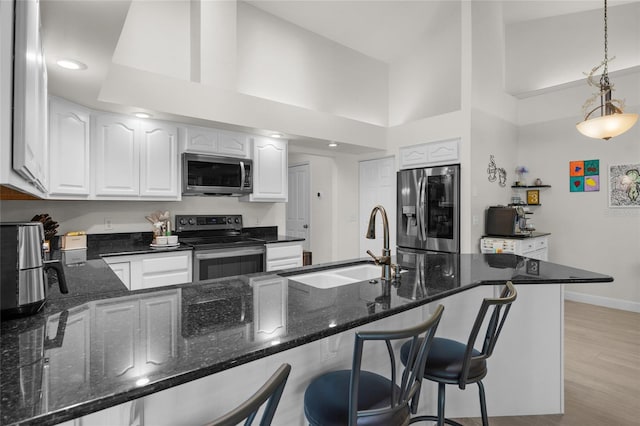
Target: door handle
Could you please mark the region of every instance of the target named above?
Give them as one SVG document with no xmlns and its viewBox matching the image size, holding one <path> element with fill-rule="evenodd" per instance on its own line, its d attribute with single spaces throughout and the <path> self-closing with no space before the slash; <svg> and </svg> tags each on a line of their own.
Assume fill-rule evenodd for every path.
<svg viewBox="0 0 640 426">
<path fill-rule="evenodd" d="M 308 224 L 304 224 L 303 227 L 304 229 L 308 229 L 309 225 L 308 227 Z"/>
</svg>

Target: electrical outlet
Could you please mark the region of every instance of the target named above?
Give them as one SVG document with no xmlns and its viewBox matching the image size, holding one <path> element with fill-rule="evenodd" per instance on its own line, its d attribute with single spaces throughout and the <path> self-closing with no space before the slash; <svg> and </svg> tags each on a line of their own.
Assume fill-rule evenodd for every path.
<svg viewBox="0 0 640 426">
<path fill-rule="evenodd" d="M 472 224 L 474 225 L 478 225 L 479 223 L 479 217 L 477 215 L 473 215 L 472 218 Z"/>
<path fill-rule="evenodd" d="M 110 218 L 105 218 L 104 221 L 104 230 L 113 230 L 113 226 L 112 221 Z"/>
</svg>

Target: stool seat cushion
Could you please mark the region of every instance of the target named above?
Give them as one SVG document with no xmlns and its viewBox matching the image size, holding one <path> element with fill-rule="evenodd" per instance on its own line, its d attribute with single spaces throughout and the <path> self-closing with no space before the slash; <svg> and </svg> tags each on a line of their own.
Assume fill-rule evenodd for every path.
<svg viewBox="0 0 640 426">
<path fill-rule="evenodd" d="M 311 425 L 334 426 L 343 426 L 348 423 L 349 409 L 349 389 L 351 370 L 342 370 L 327 373 L 314 379 L 306 389 L 304 397 L 304 404 L 305 416 Z M 361 371 L 358 398 L 358 411 L 389 407 L 391 398 L 391 381 L 384 377 L 368 371 Z M 358 419 L 357 425 L 396 425 L 403 424 L 409 417 L 409 410 L 407 406 L 392 414 L 382 416 L 362 417 Z M 396 386 L 397 393 L 400 387 Z"/>
<path fill-rule="evenodd" d="M 428 353 L 424 373 L 424 377 L 431 380 L 449 383 L 457 382 L 462 371 L 464 355 L 466 350 L 466 345 L 450 339 L 435 337 L 432 342 L 432 345 Z M 487 367 L 485 358 L 480 360 L 472 360 L 467 381 L 468 383 L 480 380 L 487 374 Z M 407 342 L 401 346 L 401 361 L 406 364 L 410 348 L 410 342 Z M 474 349 L 471 356 L 477 356 L 481 354 L 478 351 Z"/>
</svg>

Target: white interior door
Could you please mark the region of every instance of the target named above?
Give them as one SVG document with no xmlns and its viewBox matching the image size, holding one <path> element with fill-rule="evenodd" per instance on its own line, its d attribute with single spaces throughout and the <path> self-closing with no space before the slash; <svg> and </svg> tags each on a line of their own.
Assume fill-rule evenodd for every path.
<svg viewBox="0 0 640 426">
<path fill-rule="evenodd" d="M 396 174 L 394 157 L 388 157 L 374 160 L 360 161 L 359 166 L 359 201 L 360 256 L 367 256 L 365 251 L 370 250 L 377 256 L 382 255 L 383 241 L 383 231 L 381 215 L 376 216 L 376 240 L 365 239 L 370 213 L 375 205 L 382 205 L 385 209 L 389 222 L 389 244 L 391 251 L 395 256 L 396 234 Z"/>
<path fill-rule="evenodd" d="M 302 164 L 288 167 L 288 201 L 286 207 L 286 235 L 304 238 L 303 250 L 310 251 L 310 240 L 310 168 L 309 164 Z"/>
</svg>

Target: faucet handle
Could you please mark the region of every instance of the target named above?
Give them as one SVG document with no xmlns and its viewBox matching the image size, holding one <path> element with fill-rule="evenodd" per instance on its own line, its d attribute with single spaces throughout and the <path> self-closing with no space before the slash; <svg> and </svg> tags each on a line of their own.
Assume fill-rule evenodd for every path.
<svg viewBox="0 0 640 426">
<path fill-rule="evenodd" d="M 367 252 L 366 253 L 372 257 L 376 265 L 379 265 L 380 261 L 381 260 L 370 251 L 372 250 L 367 250 Z"/>
</svg>

